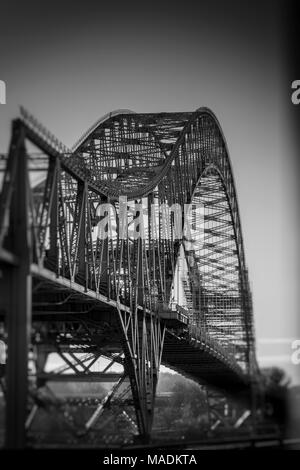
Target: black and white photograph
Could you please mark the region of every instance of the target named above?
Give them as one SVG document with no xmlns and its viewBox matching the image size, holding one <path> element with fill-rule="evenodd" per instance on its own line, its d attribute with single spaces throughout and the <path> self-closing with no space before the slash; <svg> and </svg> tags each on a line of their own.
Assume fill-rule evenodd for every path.
<svg viewBox="0 0 300 470">
<path fill-rule="evenodd" d="M 0 460 L 19 454 L 44 463 L 61 453 L 95 466 L 120 465 L 127 469 L 145 465 L 199 465 L 206 451 L 300 450 L 300 316 L 299 311 L 300 249 L 299 191 L 300 61 L 296 0 L 224 0 L 171 2 L 29 1 L 2 0 L 0 4 Z"/>
</svg>

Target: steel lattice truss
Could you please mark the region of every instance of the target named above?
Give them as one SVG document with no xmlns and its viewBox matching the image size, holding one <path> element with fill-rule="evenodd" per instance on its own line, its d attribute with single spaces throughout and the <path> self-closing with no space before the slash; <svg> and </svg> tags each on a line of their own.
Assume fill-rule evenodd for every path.
<svg viewBox="0 0 300 470">
<path fill-rule="evenodd" d="M 158 372 L 161 361 L 188 375 L 211 382 L 215 385 L 234 389 L 244 386 L 257 371 L 254 341 L 252 308 L 235 187 L 226 143 L 217 119 L 209 109 L 201 108 L 194 112 L 143 114 L 121 111 L 109 114 L 98 122 L 84 135 L 72 150 L 67 149 L 24 110 L 20 119 L 14 121 L 11 145 L 1 195 L 0 232 L 1 260 L 7 266 L 22 264 L 15 283 L 25 282 L 23 297 L 28 306 L 26 322 L 36 321 L 40 324 L 69 324 L 76 314 L 80 321 L 99 322 L 102 333 L 74 334 L 74 329 L 62 337 L 57 326 L 57 335 L 66 347 L 67 343 L 84 344 L 95 349 L 104 338 L 103 323 L 110 326 L 105 340 L 118 341 L 124 354 L 124 370 L 129 378 L 140 432 L 145 435 L 150 432 Z M 178 237 L 174 207 L 183 208 L 186 204 L 202 206 L 202 215 L 192 213 L 191 222 L 202 228 L 188 241 L 183 233 Z M 22 342 L 25 351 L 31 336 L 24 332 L 19 338 L 12 322 L 8 327 L 8 337 Z M 14 380 L 8 361 L 8 384 Z M 49 337 L 49 328 L 44 326 L 43 341 Z M 4 301 L 3 311 L 8 308 L 12 299 Z M 20 305 L 12 308 L 19 315 Z"/>
</svg>

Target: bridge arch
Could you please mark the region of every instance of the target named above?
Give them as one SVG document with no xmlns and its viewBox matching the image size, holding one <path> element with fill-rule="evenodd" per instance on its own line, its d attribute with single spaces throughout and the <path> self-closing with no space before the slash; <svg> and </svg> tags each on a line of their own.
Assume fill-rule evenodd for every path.
<svg viewBox="0 0 300 470">
<path fill-rule="evenodd" d="M 200 108 L 192 113 L 137 114 L 124 111 L 112 113 L 99 121 L 84 137 L 76 147 L 75 152 L 82 155 L 87 163 L 91 161 L 90 156 L 95 160 L 105 162 L 106 167 L 100 165 L 99 173 L 94 175 L 94 183 L 105 181 L 105 195 L 115 201 L 117 196 L 124 195 L 130 200 L 140 201 L 144 198 L 152 199 L 156 195 L 159 201 L 171 205 L 193 203 L 196 191 L 209 194 L 209 182 L 204 189 L 205 181 L 214 180 L 215 193 L 219 192 L 223 198 L 223 211 L 227 212 L 227 227 L 223 228 L 223 246 L 220 253 L 214 252 L 215 259 L 207 255 L 208 240 L 205 248 L 201 251 L 202 265 L 210 263 L 210 270 L 217 259 L 227 258 L 227 264 L 219 266 L 218 277 L 221 278 L 221 268 L 230 275 L 230 269 L 236 270 L 234 294 L 231 298 L 233 305 L 223 309 L 231 318 L 236 317 L 239 325 L 235 340 L 229 334 L 226 340 L 232 346 L 232 340 L 238 343 L 236 357 L 244 369 L 248 368 L 250 351 L 254 348 L 252 313 L 249 304 L 250 293 L 248 283 L 238 204 L 233 174 L 227 144 L 218 120 L 212 111 L 207 108 Z M 174 275 L 179 244 L 174 240 L 162 248 L 168 255 L 163 257 L 168 269 Z M 169 303 L 171 283 L 166 280 L 164 272 L 160 284 L 165 286 L 161 293 L 160 302 Z M 231 231 L 231 256 L 224 244 L 226 229 Z M 145 277 L 157 280 L 157 273 L 149 272 L 149 266 L 145 267 Z M 214 223 L 220 226 L 222 222 L 222 213 Z M 152 285 L 153 297 L 157 297 L 157 291 Z M 156 305 L 157 298 L 153 298 L 150 305 Z M 218 208 L 218 198 L 213 204 Z M 230 293 L 224 303 L 230 301 Z M 210 218 L 206 215 L 206 226 Z M 162 257 L 159 251 L 156 257 Z"/>
</svg>

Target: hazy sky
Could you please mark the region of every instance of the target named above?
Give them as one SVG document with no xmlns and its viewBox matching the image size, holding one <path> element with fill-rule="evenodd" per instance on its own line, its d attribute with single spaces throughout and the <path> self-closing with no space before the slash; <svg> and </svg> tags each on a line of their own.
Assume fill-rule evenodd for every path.
<svg viewBox="0 0 300 470">
<path fill-rule="evenodd" d="M 297 243 L 296 168 L 291 157 L 286 130 L 284 100 L 287 96 L 285 86 L 285 52 L 281 46 L 282 28 L 279 21 L 280 14 L 274 1 L 199 1 L 195 2 L 113 2 L 52 2 L 48 4 L 39 1 L 1 1 L 0 56 L 0 78 L 7 83 L 7 105 L 0 105 L 0 152 L 7 152 L 10 121 L 18 113 L 18 105 L 22 104 L 67 145 L 71 146 L 90 125 L 105 113 L 120 108 L 126 108 L 138 112 L 183 111 L 205 106 L 211 108 L 219 119 L 229 146 L 239 200 L 246 253 L 254 299 L 254 312 L 259 354 L 263 364 L 287 367 L 294 378 L 300 375 L 300 366 L 290 365 L 290 339 L 300 337 L 297 303 L 299 272 L 296 263 Z M 265 338 L 277 341 L 267 344 Z"/>
</svg>

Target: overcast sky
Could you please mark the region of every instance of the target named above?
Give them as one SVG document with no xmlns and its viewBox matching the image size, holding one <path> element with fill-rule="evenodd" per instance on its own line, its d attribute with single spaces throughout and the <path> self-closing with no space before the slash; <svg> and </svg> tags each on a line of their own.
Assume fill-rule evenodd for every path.
<svg viewBox="0 0 300 470">
<path fill-rule="evenodd" d="M 279 14 L 275 1 L 203 1 L 193 2 L 138 2 L 122 2 L 121 6 L 114 2 L 63 2 L 1 1 L 0 56 L 0 78 L 7 83 L 7 105 L 0 105 L 0 152 L 7 152 L 10 120 L 18 114 L 18 107 L 21 103 L 67 145 L 71 146 L 92 123 L 109 111 L 125 107 L 137 112 L 188 111 L 204 106 L 211 108 L 219 119 L 229 146 L 239 201 L 246 253 L 254 299 L 254 312 L 259 355 L 263 365 L 277 365 L 287 368 L 294 378 L 300 375 L 300 366 L 290 366 L 291 340 L 300 336 L 297 303 L 299 272 L 296 263 L 298 219 L 295 200 L 296 188 L 296 171 L 288 143 L 284 105 L 285 52 L 281 46 L 282 28 L 279 21 Z"/>
</svg>

